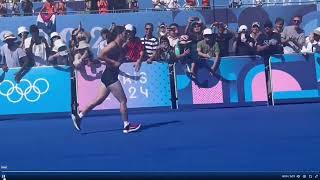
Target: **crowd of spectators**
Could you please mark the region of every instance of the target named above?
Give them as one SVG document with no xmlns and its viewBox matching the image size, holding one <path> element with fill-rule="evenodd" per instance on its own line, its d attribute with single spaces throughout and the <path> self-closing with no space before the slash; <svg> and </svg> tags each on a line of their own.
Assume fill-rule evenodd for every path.
<svg viewBox="0 0 320 180">
<path fill-rule="evenodd" d="M 208 68 L 213 75 L 220 65 L 220 57 L 232 56 L 255 55 L 259 55 L 267 59 L 271 55 L 275 54 L 306 53 L 320 52 L 320 28 L 315 29 L 310 35 L 306 37 L 304 31 L 300 26 L 302 20 L 302 16 L 293 16 L 291 24 L 285 25 L 283 18 L 277 18 L 274 23 L 270 21 L 262 23 L 254 21 L 249 29 L 246 25 L 240 25 L 237 31 L 230 30 L 227 25 L 221 22 L 214 22 L 210 26 L 206 26 L 198 17 L 189 17 L 187 26 L 184 28 L 175 23 L 169 24 L 161 23 L 155 28 L 152 23 L 145 23 L 145 35 L 142 37 L 136 37 L 137 32 L 136 27 L 130 24 L 124 26 L 128 35 L 128 39 L 123 47 L 126 53 L 124 59 L 128 62 L 134 62 L 137 72 L 140 68 L 142 62 L 152 63 L 154 61 L 164 61 L 170 63 L 179 62 L 186 65 L 187 74 L 193 79 L 196 79 L 197 70 L 199 66 L 203 66 L 210 59 L 215 59 L 214 64 Z M 43 37 L 39 35 L 39 28 L 35 25 L 30 26 L 30 28 L 23 27 L 18 27 L 17 34 L 20 40 L 16 41 L 16 36 L 10 33 L 5 33 L 3 37 L 5 44 L 1 49 L 1 63 L 3 69 L 20 66 L 25 68 L 28 65 L 42 66 L 43 65 L 72 65 L 76 68 L 97 63 L 94 57 L 98 57 L 102 49 L 108 45 L 112 40 L 113 29 L 116 25 L 114 22 L 111 27 L 102 29 L 101 32 L 102 41 L 98 44 L 98 50 L 95 56 L 90 47 L 91 36 L 81 25 L 73 30 L 71 38 L 67 44 L 56 31 L 51 33 L 49 42 Z"/>
<path fill-rule="evenodd" d="M 48 7 L 54 11 L 57 15 L 63 15 L 67 14 L 67 3 L 71 1 L 76 1 L 83 2 L 84 12 L 91 13 L 97 13 L 104 14 L 112 12 L 134 12 L 139 11 L 139 0 L 0 0 L 0 16 L 17 16 L 24 15 L 22 16 L 38 15 L 35 12 L 33 3 L 37 3 L 39 2 L 43 3 L 43 9 Z M 201 6 L 202 9 L 210 9 L 210 0 L 150 0 L 150 4 L 154 10 L 175 10 L 179 8 L 191 9 Z"/>
<path fill-rule="evenodd" d="M 38 1 L 24 0 L 20 0 L 22 1 L 16 0 L 12 0 L 11 2 L 7 2 L 4 0 L 0 0 L 0 16 L 4 17 L 5 16 L 29 16 L 36 15 L 33 2 L 37 2 Z M 61 0 L 57 1 L 51 0 L 45 0 L 42 7 L 39 13 L 43 12 L 47 12 L 49 14 L 65 15 L 67 11 L 66 2 L 66 0 Z"/>
<path fill-rule="evenodd" d="M 153 8 L 155 9 L 159 9 L 172 10 L 180 8 L 184 8 L 188 9 L 193 8 L 200 7 L 200 6 L 204 9 L 206 9 L 210 8 L 210 0 L 201 0 L 201 6 L 199 0 L 181 0 L 183 5 L 182 6 L 184 7 L 181 7 L 179 0 L 152 0 Z"/>
<path fill-rule="evenodd" d="M 46 3 L 49 1 L 53 4 L 58 15 L 65 15 L 67 12 L 67 6 L 66 6 L 68 2 L 78 1 L 82 3 L 84 8 L 79 12 L 71 12 L 74 13 L 82 13 L 82 11 L 89 13 L 97 13 L 104 14 L 112 12 L 136 12 L 140 10 L 139 1 L 140 0 L 0 0 L 0 16 L 8 16 L 31 15 L 35 15 L 33 3 Z M 166 10 L 189 9 L 199 8 L 204 9 L 210 9 L 215 4 L 210 4 L 211 0 L 148 0 L 153 10 Z M 240 8 L 243 4 L 242 0 L 228 0 L 229 8 Z M 246 5 L 253 5 L 259 7 L 263 6 L 267 2 L 264 0 L 256 0 L 251 4 Z"/>
</svg>

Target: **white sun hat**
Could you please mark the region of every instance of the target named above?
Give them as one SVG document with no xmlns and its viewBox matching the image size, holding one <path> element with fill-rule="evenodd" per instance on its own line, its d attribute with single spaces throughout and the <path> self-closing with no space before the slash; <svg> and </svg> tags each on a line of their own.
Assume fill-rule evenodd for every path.
<svg viewBox="0 0 320 180">
<path fill-rule="evenodd" d="M 125 27 L 126 30 L 129 31 L 133 31 L 134 28 L 132 24 L 127 24 Z"/>
<path fill-rule="evenodd" d="M 27 28 L 24 26 L 20 26 L 18 29 L 18 35 L 24 32 L 28 32 L 27 33 L 29 32 Z"/>
<path fill-rule="evenodd" d="M 78 50 L 88 48 L 90 47 L 90 43 L 89 45 L 86 41 L 82 40 L 84 41 L 80 41 L 78 47 L 75 49 Z"/>
<path fill-rule="evenodd" d="M 206 28 L 205 30 L 204 28 L 203 35 L 212 35 L 213 33 L 212 29 L 208 28 Z"/>
<path fill-rule="evenodd" d="M 14 35 L 14 34 L 10 32 L 6 32 L 3 36 L 3 41 L 5 41 L 11 39 L 17 39 Z"/>
<path fill-rule="evenodd" d="M 57 52 L 60 50 L 58 49 L 62 47 L 66 47 L 66 46 L 65 42 L 61 39 L 59 39 L 55 41 L 54 44 L 54 48 L 53 46 L 52 51 Z"/>
<path fill-rule="evenodd" d="M 248 29 L 246 25 L 241 25 L 239 28 L 238 32 L 247 31 Z"/>
<path fill-rule="evenodd" d="M 54 37 L 60 37 L 59 33 L 56 32 L 52 32 L 50 35 L 50 39 L 52 39 Z"/>
</svg>

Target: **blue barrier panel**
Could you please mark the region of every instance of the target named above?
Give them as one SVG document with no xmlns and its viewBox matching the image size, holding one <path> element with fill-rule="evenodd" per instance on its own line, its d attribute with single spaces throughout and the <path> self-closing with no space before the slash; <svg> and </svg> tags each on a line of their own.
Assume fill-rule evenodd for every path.
<svg viewBox="0 0 320 180">
<path fill-rule="evenodd" d="M 133 63 L 125 63 L 121 65 L 120 70 L 125 73 L 122 73 L 119 75 L 119 79 L 123 86 L 124 91 L 127 97 L 128 103 L 128 108 L 157 107 L 171 107 L 170 95 L 170 86 L 169 77 L 168 64 L 164 63 L 157 63 L 149 64 L 143 63 L 141 68 L 139 72 L 135 72 L 133 67 Z M 97 67 L 91 67 L 87 66 L 82 68 L 78 70 L 77 75 L 77 90 L 79 106 L 80 110 L 81 110 L 91 101 L 97 97 L 100 84 L 101 84 L 101 77 L 104 70 L 106 66 L 100 65 L 95 66 Z M 103 103 L 95 108 L 95 110 L 119 109 L 119 103 L 113 95 L 110 95 Z"/>
<path fill-rule="evenodd" d="M 317 81 L 317 77 L 315 59 L 313 53 L 305 56 L 300 54 L 291 54 L 289 55 L 275 55 L 270 57 L 271 67 L 272 87 L 273 95 L 275 103 L 306 102 L 311 100 L 313 101 L 317 99 L 320 100 L 320 95 L 318 90 Z"/>
<path fill-rule="evenodd" d="M 16 83 L 14 79 L 14 75 L 18 70 L 18 68 L 12 68 L 6 74 L 0 69 L 0 102 L 1 106 L 0 111 L 0 115 L 17 114 L 45 113 L 54 112 L 71 112 L 71 96 L 70 73 L 70 68 L 65 66 L 59 66 L 55 67 L 35 67 L 25 74 L 25 76 L 21 79 L 20 83 Z"/>
<path fill-rule="evenodd" d="M 251 104 L 266 104 L 267 100 L 264 65 L 260 56 L 244 56 L 242 57 L 222 57 L 220 66 L 217 72 L 218 76 L 212 76 L 202 63 L 197 73 L 197 79 L 192 81 L 186 74 L 186 65 L 178 64 L 176 65 L 177 85 L 179 105 L 202 104 L 207 104 L 223 106 L 243 106 Z M 208 61 L 209 68 L 213 63 L 213 61 Z"/>
<path fill-rule="evenodd" d="M 316 71 L 317 82 L 319 83 L 320 81 L 320 54 L 319 53 L 315 53 L 314 56 L 315 61 Z"/>
<path fill-rule="evenodd" d="M 17 31 L 18 27 L 22 26 L 26 26 L 28 29 L 30 25 L 35 24 L 36 24 L 36 21 L 37 17 L 33 16 L 25 16 L 23 17 L 15 17 L 1 18 L 0 21 L 0 28 L 1 32 L 0 35 L 0 45 L 4 44 L 3 43 L 3 36 L 5 32 L 12 32 L 13 34 L 17 34 Z"/>
</svg>

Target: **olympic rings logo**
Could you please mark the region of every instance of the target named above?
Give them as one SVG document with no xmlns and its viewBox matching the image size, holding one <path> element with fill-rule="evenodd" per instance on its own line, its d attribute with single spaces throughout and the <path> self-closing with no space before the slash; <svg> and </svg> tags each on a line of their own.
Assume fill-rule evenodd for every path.
<svg viewBox="0 0 320 180">
<path fill-rule="evenodd" d="M 32 84 L 29 80 L 25 79 L 21 79 L 19 84 L 15 84 L 15 83 L 9 80 L 5 80 L 1 82 L 0 83 L 0 95 L 5 97 L 9 100 L 8 101 L 13 103 L 17 103 L 23 100 L 24 97 L 26 101 L 33 103 L 39 100 L 41 96 L 49 91 L 49 83 L 46 79 L 42 78 L 38 78 Z M 5 85 L 3 84 L 8 84 L 10 88 L 5 92 L 1 91 L 3 90 Z M 44 82 L 45 86 L 45 88 L 41 89 L 39 87 L 40 82 Z M 22 87 L 21 87 L 24 81 L 27 85 L 27 89 L 26 87 L 24 91 Z M 14 98 L 14 92 L 18 93 L 18 98 Z M 33 94 L 35 93 L 37 95 L 33 96 L 32 96 L 28 94 Z"/>
</svg>

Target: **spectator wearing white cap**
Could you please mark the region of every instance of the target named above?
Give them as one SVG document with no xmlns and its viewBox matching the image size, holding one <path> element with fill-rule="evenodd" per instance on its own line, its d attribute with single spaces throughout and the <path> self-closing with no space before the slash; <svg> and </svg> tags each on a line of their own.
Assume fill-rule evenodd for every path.
<svg viewBox="0 0 320 180">
<path fill-rule="evenodd" d="M 158 27 L 158 34 L 157 32 L 158 36 L 158 40 L 160 41 L 160 39 L 162 36 L 166 36 L 167 38 L 167 32 L 168 34 L 167 30 L 167 26 L 163 21 Z"/>
<path fill-rule="evenodd" d="M 201 59 L 206 60 L 210 59 L 214 57 L 215 57 L 215 60 L 213 65 L 211 68 L 211 72 L 212 74 L 215 73 L 215 72 L 219 66 L 220 62 L 220 51 L 218 43 L 215 41 L 212 29 L 208 28 L 206 28 L 203 32 L 204 40 L 198 42 L 197 47 L 198 54 Z"/>
<path fill-rule="evenodd" d="M 320 27 L 317 27 L 314 31 L 314 36 L 313 38 L 316 43 L 317 41 L 317 44 L 314 44 L 313 47 L 313 52 L 318 53 L 320 53 Z"/>
<path fill-rule="evenodd" d="M 315 29 L 306 39 L 305 45 L 302 48 L 301 53 L 305 54 L 308 53 L 315 53 L 315 52 L 319 53 L 320 51 L 320 27 L 319 27 Z"/>
<path fill-rule="evenodd" d="M 250 35 L 248 31 L 248 29 L 246 25 L 241 25 L 239 28 L 237 37 L 235 42 L 233 46 L 235 50 L 235 54 L 236 56 L 253 55 L 255 54 L 255 49 L 254 45 L 255 41 L 254 40 Z"/>
<path fill-rule="evenodd" d="M 52 48 L 50 56 L 48 58 L 49 64 L 54 65 L 69 65 L 69 59 L 68 57 L 69 53 L 67 49 L 66 43 L 61 39 L 58 39 L 54 41 L 54 44 Z"/>
<path fill-rule="evenodd" d="M 7 71 L 9 67 L 10 68 L 21 67 L 17 73 L 16 72 L 15 77 L 16 82 L 20 81 L 25 71 L 31 64 L 25 52 L 19 46 L 15 41 L 18 39 L 11 33 L 9 32 L 4 34 L 3 39 L 3 41 L 7 44 L 4 44 L 1 48 L 1 61 L 0 65 L 4 71 Z"/>
<path fill-rule="evenodd" d="M 81 65 L 89 64 L 90 65 L 92 58 L 93 60 L 93 55 L 90 49 L 90 44 L 89 44 L 84 40 L 83 40 L 79 42 L 78 47 L 75 48 L 75 54 L 73 59 L 73 65 L 77 68 L 81 67 Z"/>
<path fill-rule="evenodd" d="M 255 41 L 254 46 L 256 46 L 257 41 L 258 37 L 262 34 L 260 30 L 260 23 L 258 22 L 253 22 L 251 28 L 251 33 L 250 35 L 254 40 Z"/>
<path fill-rule="evenodd" d="M 245 25 L 241 25 L 239 28 L 238 32 L 240 33 L 245 32 L 249 31 L 248 30 L 247 26 Z"/>
<path fill-rule="evenodd" d="M 58 32 L 52 32 L 50 35 L 50 47 L 53 48 L 54 46 L 54 42 L 59 39 L 61 39 L 61 37 Z"/>
<path fill-rule="evenodd" d="M 144 47 L 139 37 L 136 37 L 136 29 L 133 25 L 129 24 L 128 24 L 125 26 L 126 32 L 128 35 L 128 39 L 126 43 L 125 43 L 123 47 L 124 47 L 126 53 L 126 57 L 127 61 L 131 62 L 135 62 L 135 70 L 138 72 L 141 66 L 142 60 L 144 56 Z"/>
<path fill-rule="evenodd" d="M 29 33 L 28 29 L 24 26 L 20 26 L 18 29 L 18 35 L 21 40 L 19 47 L 20 46 L 24 51 L 25 49 L 25 39 L 27 39 L 29 34 Z"/>
</svg>

